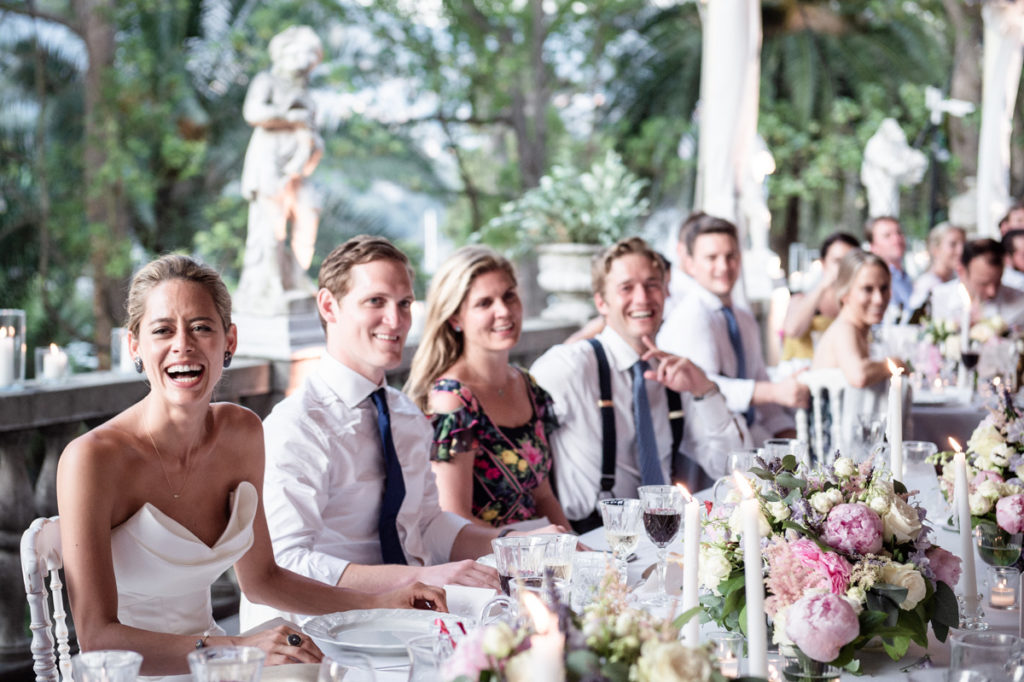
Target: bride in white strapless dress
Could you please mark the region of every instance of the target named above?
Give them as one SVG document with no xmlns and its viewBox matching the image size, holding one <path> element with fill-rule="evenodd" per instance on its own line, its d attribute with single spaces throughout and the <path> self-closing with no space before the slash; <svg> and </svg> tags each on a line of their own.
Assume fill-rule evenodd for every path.
<svg viewBox="0 0 1024 682">
<path fill-rule="evenodd" d="M 138 371 L 144 372 L 151 391 L 143 400 L 67 445 L 58 465 L 57 488 L 65 576 L 80 649 L 129 649 L 143 654 L 142 675 L 187 675 L 187 654 L 200 647 L 220 645 L 255 645 L 266 652 L 266 664 L 318 662 L 322 654 L 309 639 L 283 624 L 245 637 L 224 635 L 212 619 L 210 584 L 232 564 L 246 598 L 290 613 L 319 614 L 358 608 L 411 608 L 418 599 L 445 605 L 443 590 L 415 583 L 387 593 L 371 594 L 331 586 L 296 574 L 276 566 L 260 499 L 264 463 L 262 424 L 255 414 L 235 404 L 211 404 L 212 395 L 236 347 L 236 331 L 230 320 L 230 295 L 216 272 L 186 256 L 165 256 L 144 267 L 133 280 L 128 303 L 129 346 Z"/>
</svg>

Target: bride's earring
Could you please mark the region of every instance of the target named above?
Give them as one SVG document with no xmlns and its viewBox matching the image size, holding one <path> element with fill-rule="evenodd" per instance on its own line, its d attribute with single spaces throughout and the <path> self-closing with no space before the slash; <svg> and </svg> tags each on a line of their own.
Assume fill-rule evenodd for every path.
<svg viewBox="0 0 1024 682">
<path fill-rule="evenodd" d="M 142 359 L 138 355 L 133 359 L 133 363 L 135 371 L 140 374 L 144 373 L 144 368 Z"/>
</svg>

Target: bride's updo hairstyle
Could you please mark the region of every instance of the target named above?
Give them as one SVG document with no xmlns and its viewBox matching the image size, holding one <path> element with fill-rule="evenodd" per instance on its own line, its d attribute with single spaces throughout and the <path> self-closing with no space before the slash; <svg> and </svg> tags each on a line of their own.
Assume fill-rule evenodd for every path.
<svg viewBox="0 0 1024 682">
<path fill-rule="evenodd" d="M 226 286 L 217 272 L 210 267 L 188 256 L 172 254 L 161 257 L 147 264 L 136 273 L 131 282 L 126 305 L 126 326 L 133 336 L 138 337 L 142 318 L 145 312 L 148 295 L 156 286 L 171 280 L 178 279 L 196 283 L 208 292 L 216 308 L 225 332 L 229 331 L 231 324 L 231 298 Z"/>
</svg>

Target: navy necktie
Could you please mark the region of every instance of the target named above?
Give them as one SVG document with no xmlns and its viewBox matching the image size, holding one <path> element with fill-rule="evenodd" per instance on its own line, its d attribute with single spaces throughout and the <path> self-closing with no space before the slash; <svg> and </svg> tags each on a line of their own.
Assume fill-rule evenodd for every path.
<svg viewBox="0 0 1024 682">
<path fill-rule="evenodd" d="M 398 534 L 396 522 L 398 513 L 405 495 L 404 480 L 392 437 L 389 411 L 386 398 L 386 388 L 381 388 L 371 394 L 372 398 L 377 410 L 377 422 L 385 463 L 385 481 L 378 526 L 383 562 L 387 564 L 408 564 L 402 549 Z"/>
<path fill-rule="evenodd" d="M 632 366 L 633 386 L 633 408 L 636 437 L 637 460 L 639 465 L 642 485 L 663 485 L 665 482 L 656 443 L 650 407 L 645 384 L 644 372 L 649 368 L 649 364 L 643 360 L 639 360 Z"/>
<path fill-rule="evenodd" d="M 727 306 L 723 306 L 722 310 L 726 319 L 729 339 L 735 354 L 737 365 L 737 378 L 747 378 L 745 355 L 737 320 L 734 313 L 731 308 Z M 745 417 L 748 427 L 754 420 L 755 415 L 752 403 L 745 412 Z"/>
</svg>

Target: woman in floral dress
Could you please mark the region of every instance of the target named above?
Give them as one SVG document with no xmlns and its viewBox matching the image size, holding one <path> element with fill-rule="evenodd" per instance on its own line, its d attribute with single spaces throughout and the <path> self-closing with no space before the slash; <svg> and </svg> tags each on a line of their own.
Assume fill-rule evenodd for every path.
<svg viewBox="0 0 1024 682">
<path fill-rule="evenodd" d="M 510 364 L 509 355 L 522 333 L 522 309 L 512 264 L 489 248 L 469 245 L 455 252 L 435 275 L 427 299 L 427 319 L 405 390 L 433 420 L 435 440 L 432 457 L 442 507 L 482 525 L 497 526 L 542 517 L 567 528 L 568 522 L 551 486 L 552 457 L 548 436 L 557 425 L 549 396 L 525 370 Z"/>
</svg>

